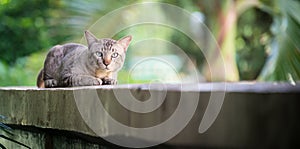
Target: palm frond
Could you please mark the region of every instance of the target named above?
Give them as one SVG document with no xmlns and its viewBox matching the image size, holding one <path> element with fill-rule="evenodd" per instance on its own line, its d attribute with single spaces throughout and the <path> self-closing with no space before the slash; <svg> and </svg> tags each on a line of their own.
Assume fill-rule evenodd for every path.
<svg viewBox="0 0 300 149">
<path fill-rule="evenodd" d="M 14 140 L 10 138 L 0 134 L 0 138 L 3 138 L 10 141 L 22 146 L 27 148 L 30 149 L 30 147 L 24 144 Z M 3 145 L 3 147 L 4 147 L 4 146 Z"/>
<path fill-rule="evenodd" d="M 0 122 L 0 128 L 3 129 L 8 130 L 12 130 L 12 129 L 4 124 L 5 123 Z"/>
<path fill-rule="evenodd" d="M 7 130 L 13 130 L 11 128 L 4 124 L 5 123 L 0 122 L 0 129 L 4 130 L 2 129 Z M 6 119 L 6 117 L 2 115 L 0 115 L 0 119 Z"/>
<path fill-rule="evenodd" d="M 300 37 L 300 2 L 292 0 L 279 0 L 278 5 L 280 6 L 281 14 L 280 16 L 275 16 L 274 24 L 272 28 L 272 32 L 274 33 L 275 37 L 271 45 L 271 54 L 266 63 L 260 75 L 259 80 L 270 81 L 290 81 L 291 83 L 295 83 L 295 81 L 300 80 Z"/>
<path fill-rule="evenodd" d="M 6 117 L 2 115 L 0 115 L 0 119 L 6 119 Z"/>
<path fill-rule="evenodd" d="M 0 138 L 2 138 L 15 143 L 22 146 L 27 148 L 30 149 L 30 147 L 22 143 L 8 137 L 2 134 L 0 134 Z M 13 135 L 14 134 L 9 131 L 12 131 L 12 128 L 8 127 L 8 126 L 1 122 L 0 123 L 0 130 L 2 130 L 9 134 Z M 0 148 L 2 149 L 6 149 L 4 145 L 0 144 Z M 0 115 L 0 119 L 6 119 L 6 117 L 2 115 Z"/>
<path fill-rule="evenodd" d="M 1 144 L 0 143 L 0 148 L 3 149 L 8 149 L 6 147 Z"/>
<path fill-rule="evenodd" d="M 82 37 L 83 30 L 85 30 L 92 25 L 100 18 L 105 15 L 125 5 L 127 5 L 132 3 L 135 2 L 131 0 L 129 1 L 121 1 L 101 0 L 103 1 L 95 0 L 89 0 L 85 1 L 79 0 L 70 1 L 66 0 L 61 1 L 64 3 L 65 7 L 65 11 L 67 15 L 64 17 L 66 23 L 72 31 L 72 35 L 75 37 Z M 112 26 L 112 25 L 116 24 L 120 21 L 116 18 L 111 18 L 111 22 L 106 22 L 107 26 Z M 106 26 L 98 26 L 95 28 L 99 28 L 99 30 L 107 30 Z"/>
</svg>

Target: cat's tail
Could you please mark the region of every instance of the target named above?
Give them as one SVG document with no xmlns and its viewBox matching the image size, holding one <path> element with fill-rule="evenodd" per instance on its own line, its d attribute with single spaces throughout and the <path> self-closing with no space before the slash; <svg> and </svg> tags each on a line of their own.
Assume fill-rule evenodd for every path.
<svg viewBox="0 0 300 149">
<path fill-rule="evenodd" d="M 40 71 L 37 78 L 37 87 L 40 88 L 45 88 L 44 81 L 44 69 L 40 70 Z"/>
</svg>

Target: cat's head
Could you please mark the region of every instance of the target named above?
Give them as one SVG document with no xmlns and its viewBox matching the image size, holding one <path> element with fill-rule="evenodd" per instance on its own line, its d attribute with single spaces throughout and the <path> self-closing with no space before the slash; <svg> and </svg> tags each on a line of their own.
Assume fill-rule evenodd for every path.
<svg viewBox="0 0 300 149">
<path fill-rule="evenodd" d="M 108 39 L 98 39 L 92 34 L 88 31 L 85 31 L 85 36 L 87 41 L 89 54 L 89 60 L 88 60 L 93 67 L 99 70 L 99 69 L 105 71 L 113 71 L 111 72 L 119 71 L 122 67 L 124 63 L 125 59 L 126 51 L 129 45 L 132 38 L 131 36 L 127 36 L 122 38 L 118 40 Z"/>
</svg>

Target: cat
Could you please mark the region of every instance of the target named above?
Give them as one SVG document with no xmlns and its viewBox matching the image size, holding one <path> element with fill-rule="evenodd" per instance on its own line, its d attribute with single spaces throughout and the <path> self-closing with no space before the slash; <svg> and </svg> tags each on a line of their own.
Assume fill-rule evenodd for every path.
<svg viewBox="0 0 300 149">
<path fill-rule="evenodd" d="M 88 31 L 85 31 L 85 37 L 87 41 L 88 46 L 80 44 L 73 43 L 69 43 L 62 45 L 57 45 L 51 48 L 45 59 L 44 66 L 40 72 L 37 78 L 37 86 L 40 88 L 67 87 L 80 86 L 86 86 L 105 85 L 107 84 L 112 85 L 117 84 L 117 76 L 118 72 L 122 67 L 124 63 L 127 49 L 132 39 L 131 35 L 124 37 L 119 40 L 108 39 L 97 39 L 93 34 Z"/>
</svg>

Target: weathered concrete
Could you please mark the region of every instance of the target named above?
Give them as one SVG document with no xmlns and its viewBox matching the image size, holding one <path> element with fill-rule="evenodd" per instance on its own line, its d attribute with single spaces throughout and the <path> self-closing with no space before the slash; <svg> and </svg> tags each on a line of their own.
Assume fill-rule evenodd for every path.
<svg viewBox="0 0 300 149">
<path fill-rule="evenodd" d="M 251 148 L 255 147 L 264 148 L 290 148 L 295 145 L 299 145 L 297 139 L 300 132 L 300 122 L 298 114 L 300 113 L 300 84 L 292 85 L 285 83 L 226 83 L 226 89 L 222 88 L 223 83 L 204 83 L 197 86 L 193 85 L 165 85 L 167 91 L 165 96 L 165 100 L 159 108 L 147 114 L 142 114 L 130 111 L 121 106 L 115 98 L 114 90 L 131 92 L 138 99 L 144 101 L 150 97 L 148 85 L 126 85 L 94 87 L 68 88 L 44 89 L 39 89 L 32 87 L 12 87 L 0 88 L 0 114 L 9 117 L 4 123 L 11 124 L 21 130 L 20 134 L 24 133 L 22 127 L 33 127 L 39 130 L 38 134 L 30 134 L 26 136 L 33 136 L 31 140 L 36 140 L 42 144 L 47 144 L 47 139 L 45 139 L 49 134 L 49 130 L 61 132 L 72 132 L 78 133 L 81 139 L 92 137 L 95 140 L 103 140 L 90 129 L 83 119 L 77 107 L 74 97 L 74 91 L 85 91 L 95 90 L 100 97 L 102 103 L 106 109 L 112 116 L 120 122 L 126 125 L 139 128 L 154 126 L 163 122 L 170 117 L 177 107 L 180 99 L 180 94 L 187 94 L 191 97 L 200 93 L 199 101 L 197 109 L 192 119 L 181 133 L 166 143 L 168 144 L 182 146 L 196 146 L 230 148 Z M 209 100 L 210 94 L 226 91 L 225 99 L 221 111 L 216 120 L 208 130 L 202 134 L 198 134 L 198 128 Z M 102 117 L 97 120 L 103 126 L 100 131 L 104 137 L 116 137 L 116 133 L 106 124 L 107 118 Z M 151 85 L 152 96 L 162 93 L 161 85 Z M 96 110 L 92 107 L 84 112 L 89 116 L 93 116 Z M 84 143 L 88 146 L 98 148 L 97 141 L 92 141 L 92 144 Z M 63 137 L 65 133 L 62 133 L 50 140 L 54 143 L 60 135 Z M 122 136 L 131 137 L 136 138 L 134 132 Z M 32 129 L 25 129 L 25 131 L 31 132 Z M 21 134 L 16 140 L 23 138 Z M 76 143 L 82 144 L 77 139 Z M 87 139 L 88 143 L 91 139 Z M 0 139 L 1 144 L 3 140 Z"/>
</svg>

